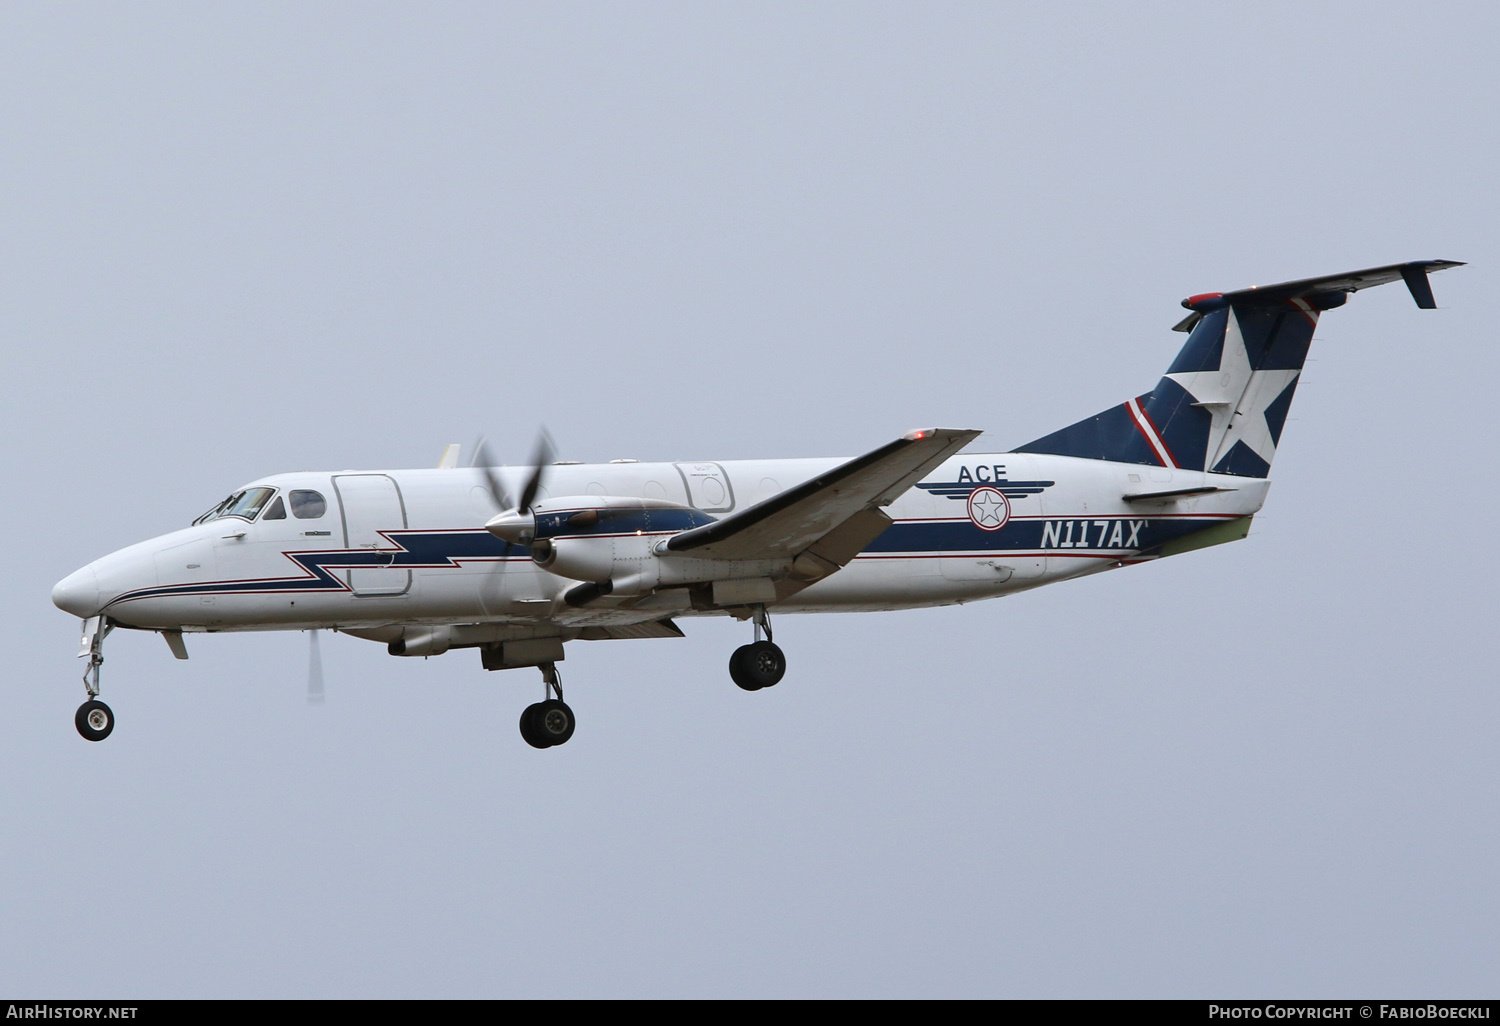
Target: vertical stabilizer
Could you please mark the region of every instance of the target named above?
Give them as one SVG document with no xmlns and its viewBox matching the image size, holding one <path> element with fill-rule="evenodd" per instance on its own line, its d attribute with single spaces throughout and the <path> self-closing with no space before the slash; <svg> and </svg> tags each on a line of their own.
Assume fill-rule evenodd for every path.
<svg viewBox="0 0 1500 1026">
<path fill-rule="evenodd" d="M 1451 261 L 1422 261 L 1232 292 L 1197 295 L 1182 302 L 1192 313 L 1175 327 L 1189 332 L 1188 340 L 1154 390 L 1014 450 L 1257 477 L 1267 477 L 1320 314 L 1345 303 L 1350 292 L 1403 279 L 1420 308 L 1436 308 L 1426 273 L 1458 265 Z"/>
</svg>

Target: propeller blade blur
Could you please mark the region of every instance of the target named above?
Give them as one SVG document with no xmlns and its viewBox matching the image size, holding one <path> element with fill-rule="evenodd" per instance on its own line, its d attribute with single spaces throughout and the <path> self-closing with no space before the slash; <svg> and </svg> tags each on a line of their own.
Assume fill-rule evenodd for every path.
<svg viewBox="0 0 1500 1026">
<path fill-rule="evenodd" d="M 307 698 L 309 704 L 314 705 L 322 704 L 325 698 L 323 669 L 318 638 L 319 631 L 315 629 L 309 632 L 310 638 L 310 649 L 308 679 Z"/>
<path fill-rule="evenodd" d="M 512 508 L 498 475 L 486 441 L 482 437 L 476 441 L 473 460 L 471 466 L 481 471 L 484 483 L 496 505 L 497 509 L 501 511 Z"/>
<path fill-rule="evenodd" d="M 526 512 L 530 510 L 540 488 L 548 467 L 555 460 L 555 448 L 546 430 L 542 428 L 539 434 L 537 444 L 532 461 L 532 473 L 526 484 L 516 508 Z"/>
</svg>

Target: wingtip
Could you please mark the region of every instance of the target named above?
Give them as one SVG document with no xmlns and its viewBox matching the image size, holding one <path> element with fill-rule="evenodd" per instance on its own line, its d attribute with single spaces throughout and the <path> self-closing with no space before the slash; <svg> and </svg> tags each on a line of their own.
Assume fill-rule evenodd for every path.
<svg viewBox="0 0 1500 1026">
<path fill-rule="evenodd" d="M 968 429 L 936 428 L 922 428 L 909 431 L 901 437 L 907 441 L 918 441 L 933 437 L 954 438 L 965 436 L 967 441 L 982 435 L 982 430 Z"/>
</svg>

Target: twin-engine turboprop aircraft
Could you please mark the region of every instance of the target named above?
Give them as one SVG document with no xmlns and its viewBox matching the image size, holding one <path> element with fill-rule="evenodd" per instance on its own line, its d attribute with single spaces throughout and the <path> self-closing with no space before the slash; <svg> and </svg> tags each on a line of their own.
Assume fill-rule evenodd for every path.
<svg viewBox="0 0 1500 1026">
<path fill-rule="evenodd" d="M 1268 474 L 1318 317 L 1364 288 L 1404 279 L 1419 308 L 1435 308 L 1427 274 L 1457 262 L 1420 261 L 1183 300 L 1186 343 L 1155 389 L 1007 453 L 962 453 L 978 430 L 915 430 L 858 458 L 596 464 L 555 462 L 546 443 L 528 468 L 493 468 L 482 447 L 468 468 L 451 445 L 437 469 L 283 474 L 248 483 L 184 529 L 111 553 L 67 577 L 52 591 L 55 605 L 82 618 L 87 700 L 74 720 L 82 737 L 98 742 L 111 733 L 115 717 L 98 696 L 103 639 L 114 628 L 158 631 L 178 658 L 188 658 L 183 635 L 225 631 L 330 629 L 384 644 L 395 656 L 429 656 L 476 648 L 485 670 L 538 667 L 548 698 L 524 709 L 521 736 L 538 749 L 565 743 L 575 730 L 556 667 L 576 640 L 681 637 L 678 618 L 724 614 L 753 623 L 754 640 L 732 653 L 729 675 L 748 692 L 778 684 L 787 663 L 772 639 L 769 612 L 885 610 L 958 603 L 996 596 L 1244 538 L 1269 489 Z"/>
</svg>

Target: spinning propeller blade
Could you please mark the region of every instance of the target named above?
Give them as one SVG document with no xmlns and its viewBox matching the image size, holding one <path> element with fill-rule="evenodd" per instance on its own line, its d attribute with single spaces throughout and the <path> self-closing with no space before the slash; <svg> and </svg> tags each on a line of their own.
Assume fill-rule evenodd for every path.
<svg viewBox="0 0 1500 1026">
<path fill-rule="evenodd" d="M 532 460 L 533 473 L 525 485 L 518 507 L 523 512 L 529 511 L 540 487 L 547 468 L 555 459 L 555 449 L 546 430 L 541 428 Z"/>
<path fill-rule="evenodd" d="M 518 501 L 513 501 L 506 491 L 497 472 L 486 441 L 482 437 L 477 441 L 471 466 L 480 471 L 485 484 L 499 511 L 517 509 L 523 512 L 529 511 L 544 481 L 549 466 L 555 458 L 555 448 L 546 429 L 542 428 L 539 433 L 537 442 L 530 465 L 531 473 L 526 482 Z"/>
<path fill-rule="evenodd" d="M 484 438 L 480 437 L 476 442 L 471 466 L 480 471 L 483 481 L 498 509 L 502 511 L 511 508 L 507 494 L 499 477 L 494 468 L 494 462 L 490 454 L 488 446 Z"/>
</svg>

